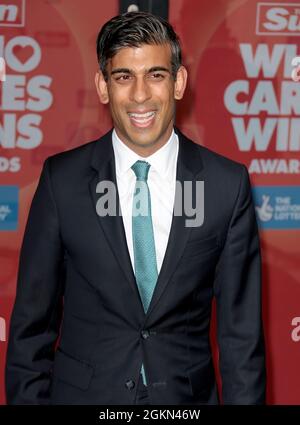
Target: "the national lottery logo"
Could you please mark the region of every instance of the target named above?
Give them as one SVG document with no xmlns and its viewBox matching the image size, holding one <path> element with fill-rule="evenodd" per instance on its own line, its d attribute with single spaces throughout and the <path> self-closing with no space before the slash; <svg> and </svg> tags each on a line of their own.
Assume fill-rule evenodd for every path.
<svg viewBox="0 0 300 425">
<path fill-rule="evenodd" d="M 262 195 L 261 200 L 261 204 L 258 206 L 256 206 L 256 211 L 260 221 L 267 222 L 271 220 L 273 216 L 273 213 L 274 209 L 270 204 L 270 196 L 264 195 Z"/>
<path fill-rule="evenodd" d="M 267 3 L 263 2 L 257 4 L 256 27 L 256 34 L 261 35 L 273 35 L 296 36 L 300 36 L 300 3 Z"/>
<path fill-rule="evenodd" d="M 255 208 L 259 224 L 262 229 L 300 229 L 300 186 L 257 186 L 253 188 L 253 193 L 255 204 Z"/>
<path fill-rule="evenodd" d="M 0 221 L 3 222 L 5 221 L 8 216 L 8 215 L 12 213 L 12 211 L 9 205 L 10 204 L 0 204 Z"/>
<path fill-rule="evenodd" d="M 25 23 L 25 0 L 0 0 L 0 27 L 24 27 Z"/>
<path fill-rule="evenodd" d="M 0 186 L 0 231 L 17 230 L 18 224 L 18 215 L 19 193 L 19 186 Z"/>
</svg>

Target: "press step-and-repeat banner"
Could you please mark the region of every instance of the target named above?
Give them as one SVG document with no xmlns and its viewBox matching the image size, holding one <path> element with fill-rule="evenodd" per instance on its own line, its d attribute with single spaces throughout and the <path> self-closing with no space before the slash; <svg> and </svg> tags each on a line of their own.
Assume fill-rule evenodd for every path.
<svg viewBox="0 0 300 425">
<path fill-rule="evenodd" d="M 299 353 L 300 345 L 300 156 L 300 43 L 300 3 L 295 1 L 215 0 L 169 0 L 169 19 L 181 38 L 185 63 L 189 73 L 189 85 L 184 99 L 178 104 L 177 125 L 191 138 L 221 154 L 243 163 L 247 166 L 251 177 L 261 240 L 263 260 L 263 310 L 266 341 L 268 377 L 268 404 L 300 404 L 300 392 L 298 382 L 300 371 Z M 118 13 L 120 2 L 99 0 L 0 0 L 0 132 L 0 404 L 5 404 L 4 385 L 4 368 L 10 315 L 14 300 L 20 247 L 30 205 L 45 158 L 54 153 L 67 150 L 97 138 L 111 127 L 111 121 L 108 112 L 98 101 L 94 86 L 94 76 L 97 66 L 95 47 L 96 36 L 103 23 Z"/>
</svg>

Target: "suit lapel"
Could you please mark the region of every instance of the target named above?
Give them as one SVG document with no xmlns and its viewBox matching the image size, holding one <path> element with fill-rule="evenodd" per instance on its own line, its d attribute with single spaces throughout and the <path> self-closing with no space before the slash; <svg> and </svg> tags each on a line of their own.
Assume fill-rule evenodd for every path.
<svg viewBox="0 0 300 425">
<path fill-rule="evenodd" d="M 92 168 L 96 171 L 90 183 L 90 191 L 98 221 L 104 233 L 108 243 L 116 258 L 116 259 L 124 273 L 129 284 L 132 288 L 138 298 L 140 298 L 128 249 L 122 216 L 119 213 L 119 198 L 116 179 L 115 163 L 112 142 L 112 130 L 96 142 L 91 161 Z M 112 205 L 116 202 L 116 216 L 112 216 L 108 215 L 104 216 L 99 216 L 96 211 L 96 205 L 102 194 L 95 191 L 98 183 L 104 181 L 112 182 L 116 190 L 116 197 L 113 196 Z M 140 302 L 141 309 L 143 310 L 142 303 Z"/>
<path fill-rule="evenodd" d="M 131 287 L 139 300 L 139 305 L 146 321 L 165 290 L 180 259 L 191 231 L 191 227 L 186 227 L 185 220 L 191 218 L 186 215 L 183 203 L 183 197 L 180 188 L 176 184 L 175 205 L 181 204 L 182 208 L 182 215 L 173 215 L 171 227 L 167 246 L 163 262 L 148 310 L 145 315 L 142 303 L 137 286 L 128 249 L 122 216 L 118 214 L 119 208 L 119 198 L 117 186 L 114 154 L 112 144 L 112 131 L 110 131 L 96 143 L 92 154 L 91 165 L 95 172 L 90 182 L 90 191 L 94 209 L 101 195 L 96 190 L 97 184 L 101 181 L 105 181 L 112 182 L 116 189 L 116 216 L 111 216 L 107 215 L 102 217 L 97 214 L 98 221 L 113 252 Z M 188 139 L 176 128 L 175 128 L 179 141 L 179 147 L 176 174 L 176 181 L 181 183 L 181 189 L 185 181 L 190 181 L 201 180 L 202 167 L 202 162 L 199 151 L 196 145 Z"/>
<path fill-rule="evenodd" d="M 183 203 L 183 192 L 176 184 L 175 205 L 181 204 L 182 215 L 174 215 L 174 210 L 168 242 L 162 265 L 149 307 L 146 316 L 146 321 L 165 290 L 177 265 L 183 253 L 185 246 L 190 234 L 191 227 L 186 227 L 186 219 L 192 218 L 186 215 Z M 176 175 L 176 181 L 180 183 L 182 189 L 185 181 L 190 181 L 201 180 L 201 174 L 203 170 L 202 161 L 197 146 L 183 135 L 176 127 L 175 131 L 178 136 L 179 146 Z"/>
</svg>

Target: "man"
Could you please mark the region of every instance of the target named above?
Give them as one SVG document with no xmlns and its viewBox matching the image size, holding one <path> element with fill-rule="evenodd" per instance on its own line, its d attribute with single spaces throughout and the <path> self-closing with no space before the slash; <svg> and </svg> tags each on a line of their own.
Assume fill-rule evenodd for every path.
<svg viewBox="0 0 300 425">
<path fill-rule="evenodd" d="M 97 38 L 97 51 L 100 68 L 95 79 L 100 101 L 110 107 L 114 129 L 98 140 L 47 159 L 32 203 L 21 252 L 16 300 L 12 317 L 7 358 L 6 381 L 8 403 L 43 404 L 219 404 L 209 338 L 211 303 L 215 295 L 217 310 L 217 330 L 222 381 L 222 396 L 224 404 L 263 404 L 265 399 L 264 343 L 261 316 L 261 289 L 259 240 L 247 170 L 244 166 L 214 153 L 189 140 L 174 127 L 175 102 L 183 97 L 188 73 L 182 64 L 178 38 L 169 24 L 157 17 L 144 13 L 128 13 L 114 18 L 104 25 Z M 192 197 L 195 215 L 194 222 L 185 203 Z"/>
</svg>

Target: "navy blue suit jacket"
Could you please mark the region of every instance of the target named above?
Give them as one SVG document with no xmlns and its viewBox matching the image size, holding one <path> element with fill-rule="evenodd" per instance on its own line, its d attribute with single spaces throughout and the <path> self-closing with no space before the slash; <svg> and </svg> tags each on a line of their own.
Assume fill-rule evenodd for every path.
<svg viewBox="0 0 300 425">
<path fill-rule="evenodd" d="M 192 181 L 196 192 L 195 181 L 204 181 L 204 221 L 199 227 L 187 227 L 185 209 L 182 216 L 174 215 L 164 260 L 148 311 L 144 313 L 129 254 L 121 215 L 100 217 L 95 210 L 100 194 L 96 192 L 97 182 L 107 180 L 116 183 L 115 166 L 112 144 L 111 131 L 98 140 L 48 158 L 45 162 L 37 189 L 32 202 L 21 251 L 16 299 L 12 316 L 6 366 L 6 381 L 7 401 L 11 404 L 133 404 L 142 361 L 145 368 L 151 404 L 219 404 L 209 337 L 212 299 L 216 297 L 217 325 L 223 400 L 225 404 L 262 404 L 265 400 L 265 364 L 263 331 L 261 313 L 261 263 L 259 239 L 248 173 L 245 166 L 219 155 L 189 140 L 176 129 L 179 139 L 177 178 L 179 182 Z M 177 188 L 176 199 L 181 195 Z"/>
</svg>

